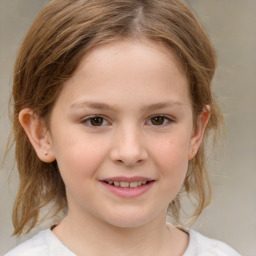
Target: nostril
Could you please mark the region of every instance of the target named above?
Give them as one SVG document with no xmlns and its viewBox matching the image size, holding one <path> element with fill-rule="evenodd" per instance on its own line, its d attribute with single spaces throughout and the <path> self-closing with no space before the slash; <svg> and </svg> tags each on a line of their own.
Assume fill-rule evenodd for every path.
<svg viewBox="0 0 256 256">
<path fill-rule="evenodd" d="M 118 164 L 122 164 L 128 166 L 133 166 L 138 164 L 142 164 L 148 157 L 147 151 L 146 150 L 142 142 L 138 141 L 139 140 L 134 138 L 132 139 L 119 141 L 118 144 L 115 144 L 112 149 L 110 153 L 110 157 L 112 161 Z"/>
<path fill-rule="evenodd" d="M 145 161 L 142 159 L 137 160 L 133 159 L 131 159 L 127 160 L 129 159 L 121 160 L 120 159 L 115 161 L 117 164 L 121 164 L 127 166 L 127 167 L 131 167 L 139 164 L 141 164 Z"/>
</svg>

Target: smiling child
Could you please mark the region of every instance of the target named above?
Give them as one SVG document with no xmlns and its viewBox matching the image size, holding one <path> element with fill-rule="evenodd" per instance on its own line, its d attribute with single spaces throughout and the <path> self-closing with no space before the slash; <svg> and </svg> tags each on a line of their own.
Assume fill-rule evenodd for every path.
<svg viewBox="0 0 256 256">
<path fill-rule="evenodd" d="M 44 230 L 11 251 L 6 255 L 77 255 L 110 256 L 147 255 L 167 256 L 220 255 L 235 256 L 240 255 L 224 243 L 205 237 L 193 230 L 166 223 L 167 211 L 178 221 L 181 204 L 180 193 L 194 194 L 198 199 L 195 215 L 199 215 L 209 202 L 210 192 L 205 160 L 205 143 L 210 131 L 217 134 L 221 120 L 221 114 L 211 91 L 211 82 L 215 69 L 215 54 L 209 39 L 192 12 L 182 1 L 176 0 L 52 0 L 39 14 L 29 31 L 20 49 L 16 62 L 12 95 L 14 104 L 13 127 L 17 165 L 20 177 L 20 185 L 13 212 L 14 234 L 19 235 L 28 232 L 38 224 L 41 211 L 51 202 L 49 214 L 55 215 L 61 211 L 66 211 L 65 216 L 51 228 Z"/>
</svg>

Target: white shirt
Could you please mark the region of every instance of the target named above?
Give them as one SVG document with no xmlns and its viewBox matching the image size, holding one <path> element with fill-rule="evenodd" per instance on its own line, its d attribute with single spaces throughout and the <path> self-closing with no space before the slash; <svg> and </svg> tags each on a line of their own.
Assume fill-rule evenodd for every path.
<svg viewBox="0 0 256 256">
<path fill-rule="evenodd" d="M 39 232 L 38 234 L 34 236 L 30 239 L 19 245 L 4 256 L 77 256 L 66 247 L 61 242 L 51 230 L 47 229 Z M 208 238 L 197 232 L 191 229 L 185 229 L 189 234 L 189 243 L 187 248 L 183 256 L 241 256 L 228 245 L 220 241 L 213 239 Z"/>
</svg>

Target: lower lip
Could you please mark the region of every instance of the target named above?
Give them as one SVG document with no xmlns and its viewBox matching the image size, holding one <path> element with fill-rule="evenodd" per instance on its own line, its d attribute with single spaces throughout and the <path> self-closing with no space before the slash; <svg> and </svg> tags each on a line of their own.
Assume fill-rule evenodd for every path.
<svg viewBox="0 0 256 256">
<path fill-rule="evenodd" d="M 104 182 L 101 182 L 107 190 L 108 190 L 114 194 L 120 197 L 128 198 L 137 197 L 147 192 L 152 186 L 154 182 L 155 181 L 151 181 L 147 183 L 147 184 L 139 186 L 135 188 L 127 188 L 119 187 L 112 185 L 109 184 Z"/>
</svg>

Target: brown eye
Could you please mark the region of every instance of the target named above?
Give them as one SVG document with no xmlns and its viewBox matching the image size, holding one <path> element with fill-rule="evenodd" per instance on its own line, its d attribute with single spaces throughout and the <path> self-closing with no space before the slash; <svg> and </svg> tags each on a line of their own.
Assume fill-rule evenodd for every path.
<svg viewBox="0 0 256 256">
<path fill-rule="evenodd" d="M 89 121 L 91 126 L 99 126 L 103 125 L 104 119 L 101 117 L 91 117 Z"/>
<path fill-rule="evenodd" d="M 163 125 L 165 122 L 166 118 L 162 116 L 156 116 L 152 118 L 151 119 L 151 123 L 154 125 Z"/>
<path fill-rule="evenodd" d="M 84 126 L 93 128 L 94 127 L 102 127 L 109 126 L 112 124 L 109 121 L 104 118 L 105 117 L 94 115 L 96 116 L 89 116 L 86 118 L 82 120 L 81 121 L 81 122 Z"/>
</svg>

